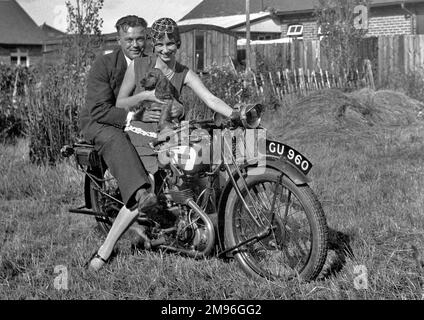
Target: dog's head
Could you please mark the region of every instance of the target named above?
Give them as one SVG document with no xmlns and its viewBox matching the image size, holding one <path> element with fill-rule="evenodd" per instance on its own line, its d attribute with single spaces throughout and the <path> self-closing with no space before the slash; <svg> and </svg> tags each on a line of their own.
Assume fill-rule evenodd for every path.
<svg viewBox="0 0 424 320">
<path fill-rule="evenodd" d="M 151 90 L 156 89 L 155 94 L 157 98 L 162 99 L 173 99 L 173 87 L 171 83 L 163 74 L 161 70 L 154 68 L 146 76 L 146 77 L 141 80 L 141 85 L 147 90 Z"/>
<path fill-rule="evenodd" d="M 159 80 L 165 76 L 163 74 L 160 69 L 154 68 L 140 81 L 141 86 L 145 88 L 147 90 L 151 90 L 155 89 L 156 85 L 159 81 Z"/>
</svg>

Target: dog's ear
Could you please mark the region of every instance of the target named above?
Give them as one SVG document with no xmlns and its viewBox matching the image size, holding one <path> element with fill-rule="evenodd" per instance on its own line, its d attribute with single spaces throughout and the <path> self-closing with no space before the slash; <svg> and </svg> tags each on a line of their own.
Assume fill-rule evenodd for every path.
<svg viewBox="0 0 424 320">
<path fill-rule="evenodd" d="M 156 85 L 157 81 L 157 77 L 156 72 L 155 73 L 152 69 L 146 76 L 146 77 L 141 80 L 140 83 L 145 89 L 154 89 Z"/>
<path fill-rule="evenodd" d="M 164 76 L 162 77 L 161 77 L 156 85 L 156 94 L 162 99 L 172 99 L 173 97 L 172 86 L 169 80 Z"/>
</svg>

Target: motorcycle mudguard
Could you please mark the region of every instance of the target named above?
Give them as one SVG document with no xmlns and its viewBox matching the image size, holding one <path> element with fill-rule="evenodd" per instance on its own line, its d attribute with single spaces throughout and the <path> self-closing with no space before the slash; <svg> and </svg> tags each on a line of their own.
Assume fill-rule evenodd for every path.
<svg viewBox="0 0 424 320">
<path fill-rule="evenodd" d="M 302 185 L 311 182 L 311 179 L 306 176 L 306 175 L 293 165 L 289 162 L 283 159 L 267 158 L 267 164 L 266 166 L 277 170 L 284 173 L 285 175 L 297 185 Z"/>
<path fill-rule="evenodd" d="M 309 183 L 311 180 L 302 172 L 289 162 L 281 158 L 277 158 L 273 156 L 267 156 L 266 161 L 266 167 L 271 168 L 283 173 L 292 181 L 297 185 L 301 185 Z M 224 243 L 225 208 L 230 191 L 233 186 L 229 179 L 221 190 L 219 202 L 218 207 L 218 234 L 220 243 Z M 260 170 L 263 170 L 263 167 L 259 167 L 251 165 L 247 165 L 239 169 L 247 169 L 248 173 L 255 174 L 260 174 Z M 235 173 L 233 178 L 237 181 L 239 178 L 237 174 Z"/>
</svg>

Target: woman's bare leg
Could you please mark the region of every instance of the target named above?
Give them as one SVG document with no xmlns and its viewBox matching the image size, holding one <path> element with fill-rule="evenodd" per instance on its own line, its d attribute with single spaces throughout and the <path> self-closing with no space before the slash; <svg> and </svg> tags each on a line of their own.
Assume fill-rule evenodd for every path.
<svg viewBox="0 0 424 320">
<path fill-rule="evenodd" d="M 91 260 L 89 266 L 90 269 L 96 271 L 102 268 L 111 255 L 115 245 L 119 239 L 139 215 L 143 215 L 143 208 L 148 209 L 157 202 L 156 197 L 153 193 L 149 193 L 149 190 L 143 189 L 139 189 L 136 194 L 135 197 L 139 207 L 131 210 L 124 205 L 120 210 L 103 244 L 96 253 L 102 258 L 96 257 Z M 143 226 L 134 226 L 134 230 L 139 237 L 145 241 L 146 239 Z M 154 187 L 150 189 L 154 191 Z M 151 175 L 149 179 L 152 179 Z M 154 180 L 152 186 L 154 186 Z"/>
<path fill-rule="evenodd" d="M 125 231 L 134 221 L 138 215 L 138 209 L 131 211 L 124 205 L 119 212 L 105 240 L 103 244 L 98 251 L 98 255 L 105 260 L 109 259 L 115 245 L 119 239 Z M 90 263 L 90 269 L 97 271 L 106 263 L 98 258 L 93 258 Z"/>
</svg>

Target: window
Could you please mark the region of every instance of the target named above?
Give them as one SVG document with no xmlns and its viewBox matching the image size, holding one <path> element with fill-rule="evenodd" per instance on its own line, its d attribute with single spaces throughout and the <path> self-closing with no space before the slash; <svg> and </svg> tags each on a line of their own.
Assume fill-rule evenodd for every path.
<svg viewBox="0 0 424 320">
<path fill-rule="evenodd" d="M 302 36 L 303 34 L 303 25 L 297 24 L 295 25 L 291 25 L 288 27 L 287 36 L 291 36 L 295 37 Z"/>
<path fill-rule="evenodd" d="M 17 65 L 18 63 L 18 57 L 14 56 L 11 56 L 11 64 L 13 65 Z"/>
<path fill-rule="evenodd" d="M 12 65 L 16 65 L 29 66 L 29 62 L 28 51 L 24 52 L 20 51 L 20 49 L 17 49 L 17 52 L 12 52 L 10 56 L 11 56 L 11 63 Z"/>
<path fill-rule="evenodd" d="M 195 66 L 197 71 L 203 71 L 204 67 L 204 54 L 205 50 L 204 45 L 204 33 L 202 32 L 197 33 L 196 31 L 195 38 L 195 56 L 196 62 Z"/>
</svg>

